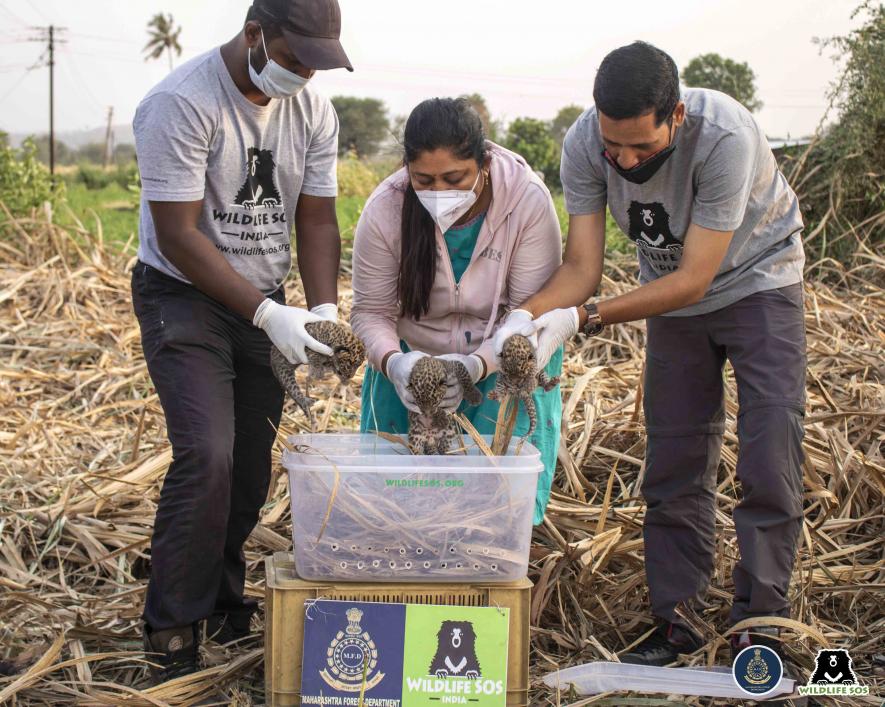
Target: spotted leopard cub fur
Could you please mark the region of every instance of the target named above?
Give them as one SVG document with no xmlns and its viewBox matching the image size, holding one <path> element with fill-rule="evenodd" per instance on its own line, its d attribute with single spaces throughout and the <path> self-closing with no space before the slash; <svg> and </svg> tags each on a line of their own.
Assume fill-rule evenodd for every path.
<svg viewBox="0 0 885 707">
<path fill-rule="evenodd" d="M 318 341 L 330 347 L 333 352 L 331 357 L 306 348 L 308 367 L 307 386 L 313 381 L 324 378 L 330 373 L 336 374 L 342 383 L 348 382 L 365 359 L 366 353 L 364 345 L 347 327 L 334 322 L 322 321 L 305 324 L 306 331 Z M 271 346 L 271 368 L 284 389 L 306 415 L 313 427 L 313 418 L 309 408 L 316 402 L 298 386 L 295 373 L 300 364 L 291 364 L 277 347 Z"/>
<path fill-rule="evenodd" d="M 516 402 L 523 401 L 530 424 L 524 439 L 531 435 L 536 426 L 537 414 L 532 394 L 535 388 L 541 386 L 546 393 L 559 383 L 559 377 L 550 378 L 543 369 L 538 369 L 535 351 L 529 340 L 521 335 L 513 335 L 504 342 L 500 358 L 500 368 L 495 387 L 488 395 L 489 399 L 501 401 L 510 394 Z"/>
<path fill-rule="evenodd" d="M 462 388 L 464 397 L 470 405 L 478 405 L 483 396 L 475 386 L 466 368 L 460 362 L 437 359 L 429 356 L 417 361 L 411 373 L 408 385 L 420 409 L 420 413 L 409 411 L 409 424 L 408 445 L 413 454 L 446 454 L 460 438 L 458 426 L 452 414 L 439 408 L 447 388 L 446 382 L 449 375 L 454 374 Z"/>
</svg>

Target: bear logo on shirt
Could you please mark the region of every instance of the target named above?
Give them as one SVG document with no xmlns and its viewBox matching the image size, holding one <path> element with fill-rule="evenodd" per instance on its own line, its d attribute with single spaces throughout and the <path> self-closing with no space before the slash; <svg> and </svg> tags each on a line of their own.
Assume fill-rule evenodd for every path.
<svg viewBox="0 0 885 707">
<path fill-rule="evenodd" d="M 670 217 L 660 202 L 644 203 L 632 201 L 628 209 L 629 227 L 628 236 L 638 245 L 664 249 L 673 246 L 681 247 L 682 245 L 673 235 L 670 228 Z"/>
<path fill-rule="evenodd" d="M 235 199 L 234 204 L 249 209 L 264 207 L 280 207 L 282 203 L 281 197 L 274 180 L 275 164 L 272 151 L 252 147 L 247 150 L 246 175 L 245 181 L 238 192 Z"/>
</svg>

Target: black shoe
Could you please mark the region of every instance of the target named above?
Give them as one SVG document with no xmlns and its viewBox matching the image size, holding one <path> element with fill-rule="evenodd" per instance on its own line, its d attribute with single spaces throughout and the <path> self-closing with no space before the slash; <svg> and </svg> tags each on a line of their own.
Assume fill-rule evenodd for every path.
<svg viewBox="0 0 885 707">
<path fill-rule="evenodd" d="M 665 666 L 675 662 L 680 654 L 690 654 L 702 647 L 703 643 L 701 639 L 684 626 L 668 622 L 662 622 L 656 628 L 654 632 L 627 653 L 620 656 L 620 662 L 625 663 L 655 666 Z"/>
<path fill-rule="evenodd" d="M 198 639 L 196 630 L 194 625 L 154 631 L 145 625 L 143 629 L 144 646 L 147 660 L 154 665 L 150 665 L 151 682 L 155 685 L 198 671 L 197 659 Z"/>
<path fill-rule="evenodd" d="M 206 619 L 203 625 L 203 640 L 208 641 L 213 641 L 221 645 L 225 645 L 245 639 L 252 635 L 250 627 L 252 611 L 235 613 L 224 613 L 214 614 Z"/>
<path fill-rule="evenodd" d="M 796 667 L 786 655 L 780 637 L 780 628 L 772 626 L 759 626 L 731 635 L 730 642 L 732 664 L 741 651 L 752 645 L 762 645 L 774 651 L 781 660 L 783 668 L 783 677 L 795 680 L 797 686 L 801 683 Z M 805 707 L 808 703 L 807 697 L 798 695 L 794 697 L 777 697 L 773 699 L 763 701 L 766 706 L 778 707 Z"/>
</svg>

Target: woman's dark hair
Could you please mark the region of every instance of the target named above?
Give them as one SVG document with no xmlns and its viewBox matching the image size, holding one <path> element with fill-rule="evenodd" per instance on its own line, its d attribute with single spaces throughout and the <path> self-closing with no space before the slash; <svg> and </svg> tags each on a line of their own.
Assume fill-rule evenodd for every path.
<svg viewBox="0 0 885 707">
<path fill-rule="evenodd" d="M 593 97 L 598 111 L 615 120 L 638 117 L 654 111 L 656 126 L 660 124 L 672 114 L 679 100 L 679 77 L 676 64 L 668 54 L 648 43 L 641 41 L 636 41 L 631 44 L 615 49 L 604 58 L 596 75 L 593 92 Z"/>
<path fill-rule="evenodd" d="M 424 101 L 414 108 L 405 124 L 403 140 L 405 166 L 415 160 L 423 152 L 448 147 L 457 159 L 474 159 L 481 168 L 485 157 L 485 135 L 480 117 L 465 98 L 433 98 Z M 401 258 L 398 282 L 398 294 L 402 316 L 409 316 L 417 320 L 428 313 L 430 295 L 437 267 L 437 256 L 434 221 L 427 210 L 422 206 L 409 179 L 407 184 L 402 207 Z"/>
</svg>

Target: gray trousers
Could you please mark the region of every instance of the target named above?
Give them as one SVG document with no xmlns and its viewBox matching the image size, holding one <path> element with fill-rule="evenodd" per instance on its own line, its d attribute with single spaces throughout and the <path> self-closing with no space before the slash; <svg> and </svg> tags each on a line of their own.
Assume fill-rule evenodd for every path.
<svg viewBox="0 0 885 707">
<path fill-rule="evenodd" d="M 715 543 L 715 491 L 724 424 L 723 367 L 726 359 L 732 363 L 737 383 L 739 410 L 737 422 L 739 452 L 736 472 L 743 492 L 733 515 L 740 555 L 733 574 L 735 593 L 730 620 L 766 615 L 789 616 L 787 593 L 802 521 L 802 450 L 806 357 L 801 283 L 756 293 L 720 310 L 692 317 L 654 317 L 647 321 L 648 338 L 644 390 L 644 407 L 647 429 L 646 471 L 642 489 L 647 505 L 644 527 L 645 561 L 652 611 L 656 616 L 676 622 L 675 608 L 683 602 L 690 606 L 703 599 L 713 570 Z"/>
</svg>

